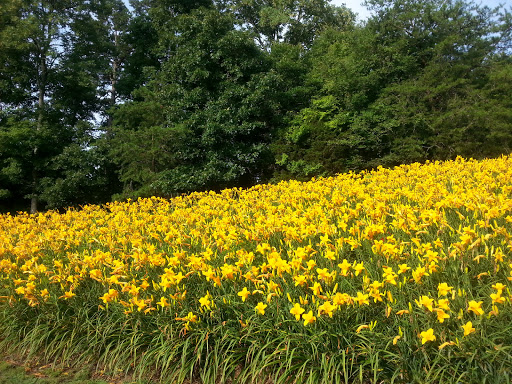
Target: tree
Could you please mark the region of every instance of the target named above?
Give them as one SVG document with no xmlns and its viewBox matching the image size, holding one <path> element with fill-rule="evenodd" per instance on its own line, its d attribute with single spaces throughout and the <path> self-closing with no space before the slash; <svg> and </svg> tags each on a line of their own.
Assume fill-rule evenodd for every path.
<svg viewBox="0 0 512 384">
<path fill-rule="evenodd" d="M 132 1 L 133 12 L 124 32 L 123 39 L 126 54 L 124 56 L 123 67 L 117 82 L 117 92 L 122 101 L 133 100 L 135 90 L 145 85 L 149 78 L 149 73 L 154 70 L 160 68 L 160 61 L 157 52 L 157 48 L 159 40 L 157 32 L 152 18 L 150 14 L 151 10 L 145 1 Z"/>
<path fill-rule="evenodd" d="M 11 184 L 16 180 L 31 180 L 18 185 L 21 193 L 31 199 L 31 212 L 36 212 L 38 205 L 38 196 L 40 192 L 39 180 L 46 161 L 59 150 L 66 139 L 56 128 L 59 117 L 50 111 L 48 103 L 56 86 L 56 74 L 61 54 L 59 47 L 63 41 L 63 26 L 67 23 L 68 13 L 73 4 L 68 0 L 57 3 L 49 1 L 10 1 L 7 7 L 11 16 L 9 22 L 4 24 L 1 33 L 2 47 L 8 53 L 2 56 L 2 75 L 3 83 L 17 90 L 13 91 L 3 88 L 2 100 L 5 110 L 2 131 L 2 141 L 7 143 L 13 140 L 21 140 L 18 151 L 2 151 L 2 174 Z M 50 144 L 52 137 L 54 142 Z"/>
<path fill-rule="evenodd" d="M 177 16 L 172 21 L 174 32 L 169 36 L 170 26 L 166 25 L 158 32 L 164 34 L 161 40 L 167 43 L 161 48 L 165 58 L 159 71 L 154 74 L 150 82 L 137 93 L 141 100 L 121 106 L 116 114 L 115 135 L 111 145 L 113 155 L 121 166 L 121 176 L 128 189 L 133 187 L 135 195 L 156 194 L 165 195 L 196 190 L 216 189 L 237 185 L 250 185 L 264 178 L 266 170 L 271 162 L 268 148 L 273 130 L 273 95 L 278 87 L 278 77 L 269 70 L 270 62 L 266 53 L 258 49 L 249 33 L 236 29 L 232 15 L 213 8 L 202 8 Z M 125 150 L 127 141 L 132 149 L 129 156 Z"/>
<path fill-rule="evenodd" d="M 330 28 L 317 38 L 308 56 L 310 70 L 305 81 L 315 90 L 309 104 L 293 115 L 287 127 L 281 130 L 273 146 L 277 162 L 276 179 L 295 177 L 305 180 L 318 175 L 327 175 L 347 170 L 360 168 L 366 161 L 364 153 L 378 150 L 380 142 L 377 132 L 370 132 L 365 128 L 351 129 L 356 118 L 378 97 L 379 91 L 390 75 L 388 68 L 383 66 L 374 44 L 374 35 L 364 28 L 357 27 L 346 30 Z"/>
<path fill-rule="evenodd" d="M 506 68 L 509 57 L 503 47 L 510 46 L 510 20 L 506 13 L 500 18 L 500 8 L 492 9 L 458 1 L 420 0 L 372 0 L 367 2 L 376 14 L 364 25 L 349 31 L 327 30 L 314 44 L 311 51 L 312 63 L 309 79 L 319 90 L 309 106 L 296 115 L 293 122 L 281 136 L 275 153 L 284 175 L 307 178 L 315 174 L 326 174 L 374 167 L 380 164 L 392 165 L 404 162 L 451 158 L 457 155 L 474 156 L 502 153 L 509 147 L 510 122 L 507 118 L 507 101 L 493 98 L 487 89 L 496 88 L 493 68 L 497 65 Z M 500 148 L 492 137 L 504 138 L 506 146 Z M 493 105 L 496 114 L 485 114 L 485 105 Z M 503 77 L 508 72 L 500 72 Z"/>
<path fill-rule="evenodd" d="M 231 8 L 241 24 L 254 33 L 261 49 L 268 49 L 277 42 L 284 42 L 294 45 L 302 45 L 309 48 L 317 35 L 326 27 L 334 27 L 344 29 L 354 23 L 355 15 L 345 7 L 337 7 L 332 5 L 326 0 L 238 0 L 229 2 Z"/>
<path fill-rule="evenodd" d="M 391 164 L 428 159 L 448 159 L 460 155 L 468 157 L 494 156 L 508 151 L 511 144 L 509 131 L 512 121 L 506 118 L 509 105 L 507 99 L 497 99 L 485 89 L 497 87 L 495 74 L 498 67 L 505 68 L 511 64 L 506 53 L 499 53 L 510 41 L 510 21 L 500 17 L 500 8 L 481 7 L 472 3 L 456 2 L 441 3 L 426 1 L 418 5 L 404 2 L 411 15 L 406 23 L 407 46 L 415 50 L 417 59 L 416 65 L 418 69 L 413 75 L 386 87 L 373 107 L 384 111 L 389 131 L 389 153 L 380 161 Z M 380 15 L 387 9 L 384 25 L 391 23 L 390 18 L 397 13 L 395 6 L 389 10 L 385 2 L 373 1 Z M 495 136 L 501 137 L 501 144 L 496 141 Z M 424 12 L 419 12 L 418 6 L 423 6 Z M 389 29 L 381 27 L 385 32 Z"/>
<path fill-rule="evenodd" d="M 2 111 L 0 122 L 0 178 L 5 186 L 3 196 L 8 197 L 7 205 L 18 205 L 26 199 L 30 199 L 30 210 L 34 213 L 43 203 L 52 207 L 86 202 L 72 198 L 77 190 L 87 191 L 86 184 L 81 187 L 75 184 L 75 190 L 56 190 L 71 184 L 65 179 L 82 172 L 91 175 L 85 166 L 94 151 L 93 140 L 96 116 L 105 104 L 105 98 L 100 91 L 106 89 L 115 95 L 115 75 L 109 78 L 109 85 L 105 86 L 105 79 L 111 71 L 112 44 L 102 40 L 104 29 L 98 27 L 106 17 L 101 12 L 109 8 L 112 13 L 113 0 L 85 4 L 71 0 L 55 2 L 51 1 L 9 0 L 8 11 L 0 30 L 2 49 L 0 68 Z M 68 196 L 59 202 L 56 196 Z M 87 182 L 91 187 L 98 185 Z M 73 161 L 63 161 L 64 157 Z"/>
</svg>

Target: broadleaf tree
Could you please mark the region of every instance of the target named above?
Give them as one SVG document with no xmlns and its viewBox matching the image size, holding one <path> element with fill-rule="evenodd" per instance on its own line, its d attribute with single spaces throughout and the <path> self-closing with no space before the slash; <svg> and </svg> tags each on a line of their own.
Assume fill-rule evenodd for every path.
<svg viewBox="0 0 512 384">
<path fill-rule="evenodd" d="M 172 27 L 166 25 L 159 31 L 166 34 L 161 39 L 167 43 L 161 48 L 164 56 L 160 69 L 156 71 L 147 86 L 140 89 L 137 94 L 142 96 L 140 100 L 123 105 L 118 109 L 111 152 L 121 166 L 121 177 L 128 187 L 127 193 L 159 194 L 163 195 L 196 190 L 215 189 L 236 185 L 250 185 L 261 179 L 270 161 L 269 145 L 272 131 L 272 104 L 275 99 L 272 95 L 278 87 L 278 77 L 268 70 L 270 63 L 267 53 L 259 49 L 255 44 L 250 33 L 236 29 L 233 14 L 222 12 L 213 6 L 202 7 L 185 14 L 178 15 L 171 21 Z M 129 153 L 121 149 L 127 142 L 131 143 Z"/>
<path fill-rule="evenodd" d="M 307 178 L 320 174 L 328 175 L 341 172 L 429 159 L 444 159 L 458 156 L 485 156 L 506 153 L 511 144 L 507 133 L 511 124 L 507 116 L 508 100 L 493 98 L 487 89 L 497 89 L 495 68 L 507 68 L 510 64 L 510 52 L 505 49 L 510 43 L 510 18 L 502 7 L 493 9 L 470 2 L 430 0 L 368 0 L 374 15 L 367 22 L 349 31 L 328 29 L 313 43 L 311 71 L 308 80 L 319 89 L 308 106 L 296 114 L 292 122 L 276 141 L 274 147 L 281 177 Z M 495 113 L 485 114 L 486 105 L 492 105 Z M 493 137 L 503 137 L 502 145 L 498 145 Z M 502 69 L 500 73 L 505 76 L 507 72 Z"/>
</svg>

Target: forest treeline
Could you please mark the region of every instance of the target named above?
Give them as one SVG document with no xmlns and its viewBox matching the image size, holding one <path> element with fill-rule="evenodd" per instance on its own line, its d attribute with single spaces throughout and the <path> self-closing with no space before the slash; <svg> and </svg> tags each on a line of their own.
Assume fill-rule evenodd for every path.
<svg viewBox="0 0 512 384">
<path fill-rule="evenodd" d="M 480 158 L 512 152 L 512 16 L 506 7 L 491 8 L 467 1 L 443 0 L 366 0 L 372 16 L 360 23 L 350 9 L 332 5 L 325 0 L 132 0 L 129 8 L 120 0 L 0 0 L 0 211 L 35 211 L 144 196 L 172 196 L 185 192 L 248 186 L 292 178 L 301 179 L 417 161 L 452 159 L 457 156 Z"/>
</svg>

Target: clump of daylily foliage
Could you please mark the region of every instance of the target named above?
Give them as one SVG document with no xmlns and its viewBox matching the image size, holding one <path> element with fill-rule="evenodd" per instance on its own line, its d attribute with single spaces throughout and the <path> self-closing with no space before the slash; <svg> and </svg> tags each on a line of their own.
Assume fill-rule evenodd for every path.
<svg viewBox="0 0 512 384">
<path fill-rule="evenodd" d="M 296 181 L 188 195 L 169 200 L 152 198 L 58 212 L 0 216 L 0 269 L 1 347 L 47 361 L 79 365 L 93 362 L 98 369 L 114 376 L 121 371 L 139 378 L 179 382 L 190 379 L 211 383 L 232 379 L 239 382 L 439 382 L 506 382 L 512 379 L 511 281 L 512 277 L 512 157 L 479 161 L 459 159 L 452 161 L 410 165 L 302 182 Z"/>
</svg>

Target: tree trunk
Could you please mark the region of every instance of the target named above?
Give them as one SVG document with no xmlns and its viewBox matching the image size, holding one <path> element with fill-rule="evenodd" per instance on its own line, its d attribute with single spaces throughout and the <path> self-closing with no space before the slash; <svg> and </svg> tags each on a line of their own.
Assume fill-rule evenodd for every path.
<svg viewBox="0 0 512 384">
<path fill-rule="evenodd" d="M 111 86 L 110 101 L 110 106 L 109 104 L 111 110 L 116 105 L 117 93 L 116 87 L 117 83 L 118 69 L 119 66 L 118 57 L 114 57 L 112 61 L 112 71 L 110 79 Z M 112 113 L 110 113 L 108 117 L 107 124 L 108 129 L 107 134 L 110 134 L 113 121 Z M 114 45 L 117 51 L 118 45 L 118 38 L 119 36 L 117 30 L 114 33 Z"/>
<path fill-rule="evenodd" d="M 33 169 L 32 174 L 32 181 L 33 187 L 31 201 L 30 213 L 33 214 L 37 212 L 38 208 L 38 199 L 36 194 L 37 184 L 37 173 L 35 169 Z"/>
<path fill-rule="evenodd" d="M 44 47 L 41 47 L 40 56 L 40 64 L 38 82 L 38 117 L 36 127 L 36 133 L 37 135 L 42 128 L 44 116 L 47 73 L 46 52 L 44 51 Z M 38 186 L 38 175 L 36 165 L 33 163 L 32 174 L 32 185 L 31 204 L 30 213 L 36 213 L 38 210 L 38 198 L 37 194 Z M 33 149 L 34 160 L 36 159 L 38 148 L 36 144 Z"/>
</svg>

